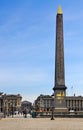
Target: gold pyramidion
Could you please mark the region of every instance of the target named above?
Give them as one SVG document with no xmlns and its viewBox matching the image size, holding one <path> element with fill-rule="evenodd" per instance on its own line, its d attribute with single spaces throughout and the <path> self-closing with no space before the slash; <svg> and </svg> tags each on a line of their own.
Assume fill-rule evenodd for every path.
<svg viewBox="0 0 83 130">
<path fill-rule="evenodd" d="M 60 6 L 58 8 L 58 14 L 62 14 L 62 10 Z"/>
</svg>

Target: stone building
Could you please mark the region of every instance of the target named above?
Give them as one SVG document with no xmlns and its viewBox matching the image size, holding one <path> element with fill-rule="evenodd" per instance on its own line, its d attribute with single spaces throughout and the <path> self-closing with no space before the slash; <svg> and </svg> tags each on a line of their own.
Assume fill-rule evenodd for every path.
<svg viewBox="0 0 83 130">
<path fill-rule="evenodd" d="M 53 96 L 47 95 L 42 95 L 38 96 L 38 97 L 35 101 L 35 107 L 36 111 L 43 112 L 50 112 L 51 111 L 53 107 L 56 107 L 52 104 L 54 104 L 54 96 L 52 95 Z M 83 112 L 83 97 L 81 96 L 66 96 L 65 100 L 66 102 L 66 106 L 68 110 L 68 112 L 72 111 L 77 112 Z"/>
<path fill-rule="evenodd" d="M 26 110 L 29 112 L 31 111 L 32 107 L 32 103 L 28 101 L 22 101 L 21 106 L 21 110 L 22 112 Z"/>
<path fill-rule="evenodd" d="M 81 96 L 66 96 L 66 105 L 69 111 L 73 110 L 77 112 L 82 112 L 83 110 L 83 97 Z"/>
<path fill-rule="evenodd" d="M 0 92 L 0 112 L 2 112 L 2 103 L 3 105 L 2 100 L 2 94 L 4 93 Z"/>
<path fill-rule="evenodd" d="M 35 101 L 35 107 L 36 111 L 41 112 L 46 112 L 51 111 L 51 109 L 53 105 L 53 103 L 52 96 L 48 95 L 42 95 L 42 94 L 39 96 L 38 97 Z"/>
<path fill-rule="evenodd" d="M 14 114 L 15 111 L 21 111 L 21 104 L 22 96 L 20 94 L 14 95 L 13 94 L 9 95 L 3 94 L 1 92 L 0 101 L 0 112 L 3 112 L 4 114 L 5 115 Z"/>
</svg>

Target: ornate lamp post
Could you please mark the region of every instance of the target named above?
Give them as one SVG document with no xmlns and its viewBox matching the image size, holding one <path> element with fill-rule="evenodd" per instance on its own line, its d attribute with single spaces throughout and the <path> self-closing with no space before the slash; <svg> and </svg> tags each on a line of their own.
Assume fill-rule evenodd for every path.
<svg viewBox="0 0 83 130">
<path fill-rule="evenodd" d="M 51 120 L 54 120 L 54 94 L 52 97 L 52 111 Z"/>
<path fill-rule="evenodd" d="M 6 116 L 6 94 L 4 94 L 3 102 L 3 106 L 4 114 L 4 119 Z"/>
<path fill-rule="evenodd" d="M 13 98 L 12 100 L 12 117 L 13 119 L 14 111 L 14 107 Z"/>
</svg>

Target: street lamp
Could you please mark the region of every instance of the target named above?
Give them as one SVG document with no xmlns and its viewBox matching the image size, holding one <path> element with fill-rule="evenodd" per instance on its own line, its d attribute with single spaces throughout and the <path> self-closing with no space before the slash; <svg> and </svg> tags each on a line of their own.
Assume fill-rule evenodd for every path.
<svg viewBox="0 0 83 130">
<path fill-rule="evenodd" d="M 12 98 L 12 117 L 13 119 L 14 111 L 14 103 Z"/>
<path fill-rule="evenodd" d="M 13 117 L 13 104 L 12 106 L 12 119 Z"/>
<path fill-rule="evenodd" d="M 6 116 L 6 94 L 4 94 L 4 98 L 3 102 L 4 106 L 3 104 L 4 115 L 4 119 Z"/>
<path fill-rule="evenodd" d="M 6 118 L 6 109 L 4 105 L 4 118 Z"/>
<path fill-rule="evenodd" d="M 54 120 L 54 94 L 52 97 L 52 111 L 51 120 Z"/>
</svg>

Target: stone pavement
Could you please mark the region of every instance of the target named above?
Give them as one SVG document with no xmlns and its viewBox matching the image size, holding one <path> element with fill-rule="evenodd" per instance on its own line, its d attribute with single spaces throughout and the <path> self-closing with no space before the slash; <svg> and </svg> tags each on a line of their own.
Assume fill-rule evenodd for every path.
<svg viewBox="0 0 83 130">
<path fill-rule="evenodd" d="M 55 120 L 50 120 L 50 118 L 4 118 L 0 120 L 0 130 L 83 130 L 83 118 L 79 118 L 81 119 L 77 118 L 76 119 L 74 118 L 55 118 Z"/>
</svg>

